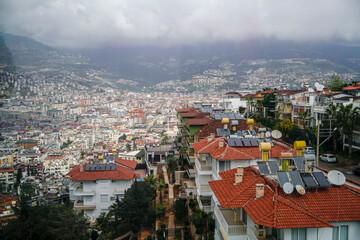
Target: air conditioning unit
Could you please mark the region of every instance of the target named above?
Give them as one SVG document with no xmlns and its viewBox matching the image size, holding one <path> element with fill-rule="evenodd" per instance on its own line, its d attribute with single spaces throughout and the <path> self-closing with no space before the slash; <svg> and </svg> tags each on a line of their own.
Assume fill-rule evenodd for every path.
<svg viewBox="0 0 360 240">
<path fill-rule="evenodd" d="M 260 225 L 256 225 L 255 228 L 255 234 L 258 239 L 265 239 L 266 237 L 266 228 L 264 226 Z"/>
</svg>

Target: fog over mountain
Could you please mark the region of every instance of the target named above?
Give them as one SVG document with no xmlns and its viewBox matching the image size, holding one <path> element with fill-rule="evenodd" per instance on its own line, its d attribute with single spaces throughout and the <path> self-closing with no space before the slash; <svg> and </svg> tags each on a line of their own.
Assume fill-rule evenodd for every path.
<svg viewBox="0 0 360 240">
<path fill-rule="evenodd" d="M 272 39 L 284 41 L 307 42 L 339 42 L 343 44 L 358 44 L 360 40 L 360 0 L 319 0 L 315 1 L 307 0 L 302 1 L 292 0 L 285 1 L 279 0 L 266 1 L 260 0 L 243 1 L 233 0 L 226 1 L 220 0 L 177 1 L 159 0 L 105 0 L 101 1 L 93 0 L 84 1 L 62 0 L 43 1 L 35 0 L 3 0 L 0 4 L 0 15 L 1 31 L 29 37 L 53 47 L 77 49 L 82 48 L 95 48 L 125 46 L 146 46 L 150 45 L 165 46 L 189 45 L 227 41 L 232 42 L 246 41 L 252 39 Z"/>
</svg>

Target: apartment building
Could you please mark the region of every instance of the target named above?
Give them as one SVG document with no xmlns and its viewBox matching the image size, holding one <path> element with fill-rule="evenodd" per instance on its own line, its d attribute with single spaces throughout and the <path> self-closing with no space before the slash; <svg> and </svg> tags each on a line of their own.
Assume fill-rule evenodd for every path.
<svg viewBox="0 0 360 240">
<path fill-rule="evenodd" d="M 322 172 L 306 173 L 307 179 L 302 174 L 298 184 L 302 184 L 305 188 L 287 189 L 282 184 L 281 175 L 265 175 L 255 166 L 244 168 L 231 169 L 220 173 L 221 179 L 209 182 L 210 186 L 214 193 L 215 205 L 215 239 L 278 239 L 282 240 L 305 239 L 358 239 L 360 232 L 360 193 L 359 186 L 355 187 L 346 184 L 334 186 Z M 311 178 L 315 186 L 311 187 L 309 182 Z M 295 178 L 290 177 L 293 184 Z"/>
<path fill-rule="evenodd" d="M 86 217 L 88 217 L 91 222 L 95 222 L 97 217 L 103 212 L 107 213 L 109 211 L 109 207 L 115 202 L 116 198 L 122 199 L 126 190 L 131 187 L 132 183 L 139 178 L 139 175 L 135 173 L 136 161 L 132 161 L 116 159 L 114 163 L 86 164 L 81 164 L 73 168 L 67 175 L 71 181 L 69 188 L 70 192 L 70 200 L 74 202 L 74 209 L 83 212 Z"/>
</svg>

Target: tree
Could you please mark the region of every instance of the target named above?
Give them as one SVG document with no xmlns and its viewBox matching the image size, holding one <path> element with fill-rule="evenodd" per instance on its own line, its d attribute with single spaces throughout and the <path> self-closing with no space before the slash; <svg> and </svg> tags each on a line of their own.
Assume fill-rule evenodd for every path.
<svg viewBox="0 0 360 240">
<path fill-rule="evenodd" d="M 346 134 L 348 138 L 349 152 L 349 157 L 350 159 L 352 155 L 352 151 L 353 133 L 356 125 L 357 127 L 360 121 L 360 113 L 359 115 L 360 108 L 357 107 L 353 108 L 353 104 L 350 104 L 345 106 L 341 104 L 339 111 L 337 115 L 337 121 L 339 122 L 339 126 L 341 126 L 344 133 L 345 134 Z"/>
<path fill-rule="evenodd" d="M 307 122 L 311 116 L 311 113 L 306 111 L 302 112 L 300 112 L 298 113 L 298 117 L 302 122 L 302 124 L 301 124 L 304 130 L 306 128 L 307 124 Z"/>
<path fill-rule="evenodd" d="M 326 113 L 327 113 L 330 119 L 330 121 L 333 121 L 334 119 L 334 125 L 332 126 L 339 128 L 337 118 L 338 112 L 338 108 L 337 106 L 332 104 L 326 109 Z M 332 132 L 333 142 L 333 147 L 334 151 L 337 151 L 337 130 L 335 130 Z"/>
<path fill-rule="evenodd" d="M 286 137 L 289 137 L 289 132 L 291 132 L 294 126 L 294 123 L 289 120 L 290 119 L 286 119 L 282 121 L 281 120 L 280 125 L 281 131 L 284 133 L 286 133 Z"/>
<path fill-rule="evenodd" d="M 28 196 L 21 194 L 19 203 L 14 209 L 15 214 L 18 216 L 17 219 L 11 221 L 5 226 L 0 229 L 0 239 L 6 240 L 11 239 L 41 239 L 39 240 L 46 239 L 88 239 L 87 232 L 86 219 L 72 209 L 71 205 L 55 205 L 37 206 L 33 207 L 28 205 Z"/>
<path fill-rule="evenodd" d="M 169 170 L 172 172 L 176 170 L 177 170 L 178 164 L 177 159 L 176 161 L 173 155 L 172 155 L 167 158 Z"/>
<path fill-rule="evenodd" d="M 338 75 L 332 75 L 331 78 L 332 80 L 329 86 L 332 91 L 341 91 L 343 87 L 347 86 L 347 83 L 342 80 L 341 79 Z"/>
<path fill-rule="evenodd" d="M 22 178 L 22 169 L 19 167 L 18 166 L 17 173 L 17 179 L 16 177 L 17 181 L 17 185 L 19 185 Z"/>
<path fill-rule="evenodd" d="M 162 196 L 162 191 L 165 187 L 165 183 L 164 185 L 163 180 L 159 179 L 161 180 L 154 186 L 156 186 L 156 190 L 158 190 L 160 195 L 160 202 L 162 205 L 162 199 L 163 201 Z"/>
<path fill-rule="evenodd" d="M 204 237 L 203 239 L 207 240 L 208 236 L 208 227 L 210 220 L 211 218 L 212 220 L 212 212 L 207 212 L 203 209 L 198 212 L 193 213 L 193 214 L 191 217 L 192 222 L 197 226 L 201 226 L 203 231 L 202 232 Z"/>
<path fill-rule="evenodd" d="M 22 183 L 20 186 L 20 193 L 29 198 L 29 199 L 34 196 L 35 196 L 35 190 L 31 183 Z"/>
<path fill-rule="evenodd" d="M 126 147 L 127 152 L 130 152 L 131 151 L 131 147 L 129 143 L 128 144 L 127 142 Z"/>
<path fill-rule="evenodd" d="M 127 138 L 126 134 L 124 134 L 120 136 L 119 139 L 120 140 L 125 140 Z"/>
<path fill-rule="evenodd" d="M 156 195 L 155 190 L 151 187 L 149 183 L 145 182 L 134 182 L 131 187 L 127 190 L 125 192 L 124 198 L 117 202 L 111 206 L 111 213 L 115 216 L 115 220 L 118 220 L 122 223 L 128 224 L 132 226 L 136 229 L 139 229 L 141 224 L 151 224 L 155 219 L 154 209 L 151 207 Z"/>
</svg>

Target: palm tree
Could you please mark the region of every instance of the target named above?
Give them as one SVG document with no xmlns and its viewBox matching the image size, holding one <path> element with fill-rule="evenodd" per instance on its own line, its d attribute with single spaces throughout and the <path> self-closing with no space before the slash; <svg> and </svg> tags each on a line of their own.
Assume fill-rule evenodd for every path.
<svg viewBox="0 0 360 240">
<path fill-rule="evenodd" d="M 207 240 L 208 234 L 208 227 L 209 221 L 212 217 L 213 212 L 207 212 L 203 209 L 198 212 L 194 213 L 191 218 L 192 222 L 196 225 L 198 225 L 195 223 L 201 224 L 203 228 L 204 240 Z"/>
<path fill-rule="evenodd" d="M 337 117 L 338 111 L 338 107 L 335 105 L 333 104 L 329 106 L 327 110 L 326 108 L 326 113 L 329 115 L 330 119 L 330 121 L 334 120 L 334 130 L 337 126 L 338 127 Z M 336 139 L 337 134 L 337 130 L 335 130 L 332 132 L 333 142 L 333 147 L 334 151 L 337 151 L 337 137 Z"/>
<path fill-rule="evenodd" d="M 299 112 L 298 114 L 298 118 L 302 121 L 302 124 L 301 124 L 304 130 L 305 130 L 305 128 L 307 124 L 307 119 L 308 121 L 311 115 L 312 114 L 306 111 L 303 112 Z"/>
<path fill-rule="evenodd" d="M 156 190 L 158 190 L 160 194 L 160 202 L 162 205 L 162 191 L 165 187 L 165 185 L 163 181 L 164 180 L 159 179 L 161 180 L 157 183 L 156 183 L 155 187 L 156 185 Z"/>
<path fill-rule="evenodd" d="M 157 183 L 156 177 L 155 179 L 153 175 L 149 175 L 149 176 L 145 178 L 145 182 L 149 183 L 155 190 L 156 187 L 156 181 Z"/>
<path fill-rule="evenodd" d="M 350 104 L 345 106 L 341 104 L 339 111 L 337 115 L 337 121 L 339 122 L 339 126 L 341 126 L 344 134 L 348 135 L 349 157 L 350 159 L 352 155 L 352 150 L 353 134 L 355 126 L 359 125 L 360 119 L 360 108 L 357 107 L 353 108 L 353 104 Z"/>
</svg>

